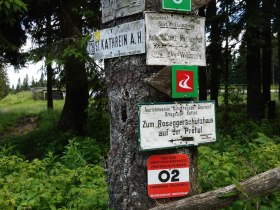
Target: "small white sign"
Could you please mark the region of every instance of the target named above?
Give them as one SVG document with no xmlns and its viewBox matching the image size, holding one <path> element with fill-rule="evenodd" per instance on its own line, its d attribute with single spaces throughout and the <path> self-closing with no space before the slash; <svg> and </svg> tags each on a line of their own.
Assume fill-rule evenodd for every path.
<svg viewBox="0 0 280 210">
<path fill-rule="evenodd" d="M 145 24 L 144 20 L 139 20 L 133 22 L 122 24 L 112 28 L 110 28 L 95 32 L 94 33 L 87 47 L 87 52 L 91 55 L 96 59 L 103 59 L 124 56 L 145 53 Z"/>
<path fill-rule="evenodd" d="M 183 147 L 196 145 L 216 141 L 216 131 L 215 108 L 215 102 L 212 101 L 208 102 L 177 103 L 151 104 L 139 104 L 139 118 L 138 122 L 139 130 L 139 136 L 140 150 L 148 150 L 163 149 L 175 147 Z"/>
<path fill-rule="evenodd" d="M 170 66 L 176 64 L 187 65 L 202 66 L 206 66 L 205 45 L 205 18 L 201 17 L 170 13 L 160 13 L 149 12 L 145 13 L 146 29 L 147 57 L 146 61 L 147 65 L 166 65 Z"/>
<path fill-rule="evenodd" d="M 143 0 L 103 0 L 101 1 L 102 7 L 102 23 L 104 23 L 115 19 L 116 18 L 132 15 L 132 14 L 136 14 L 144 11 L 145 7 L 145 1 Z"/>
</svg>

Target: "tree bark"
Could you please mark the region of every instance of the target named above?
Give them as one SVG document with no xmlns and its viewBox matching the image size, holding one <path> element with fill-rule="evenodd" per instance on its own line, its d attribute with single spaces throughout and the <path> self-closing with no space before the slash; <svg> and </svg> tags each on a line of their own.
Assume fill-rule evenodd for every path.
<svg viewBox="0 0 280 210">
<path fill-rule="evenodd" d="M 238 186 L 232 185 L 213 191 L 197 195 L 174 202 L 170 204 L 156 207 L 150 210 L 180 210 L 178 209 L 187 210 L 210 210 L 224 208 L 229 207 L 236 201 L 241 199 L 244 200 L 250 200 L 254 198 L 272 193 L 280 190 L 280 167 L 268 171 L 258 175 L 251 178 L 246 181 L 239 183 Z"/>
<path fill-rule="evenodd" d="M 138 209 L 142 210 L 151 208 L 158 202 L 163 202 L 167 203 L 175 199 L 166 199 L 154 200 L 149 197 L 147 191 L 147 160 L 151 155 L 160 154 L 167 154 L 184 153 L 188 155 L 190 160 L 190 177 L 191 189 L 189 195 L 196 195 L 199 191 L 197 164 L 197 147 L 189 148 L 173 149 L 158 151 L 141 152 L 138 148 L 138 108 L 137 104 L 143 102 L 166 102 L 171 100 L 164 95 L 151 88 L 145 81 L 154 74 L 164 67 L 162 66 L 146 66 L 146 54 L 143 55 L 135 55 L 109 59 L 105 59 L 105 73 L 108 83 L 109 104 L 111 129 L 110 148 L 108 161 L 107 178 L 109 185 L 109 208 L 117 210 Z M 102 26 L 108 28 L 123 23 L 143 19 L 143 14 L 139 14 L 128 17 L 119 18 Z M 157 11 L 160 4 L 158 0 L 145 0 L 146 11 Z"/>
<path fill-rule="evenodd" d="M 87 77 L 85 67 L 85 63 L 78 58 L 73 55 L 65 57 L 64 67 L 66 83 L 66 97 L 65 102 L 58 126 L 58 130 L 68 131 L 72 131 L 78 134 L 82 134 L 85 132 L 85 128 L 87 116 L 86 111 L 85 111 L 88 105 L 88 90 Z M 75 9 L 79 8 L 81 2 L 73 0 L 60 0 L 60 20 L 62 35 L 64 39 L 70 40 L 68 44 L 66 44 L 65 48 L 72 46 L 79 46 L 79 43 L 75 43 L 75 39 L 79 39 L 81 36 L 82 21 L 81 18 Z"/>
<path fill-rule="evenodd" d="M 259 16 L 259 1 L 252 0 L 248 0 L 246 3 L 245 13 L 246 17 L 246 31 L 245 36 L 247 47 L 246 63 L 247 77 L 248 86 L 247 87 L 247 117 L 252 120 L 259 121 L 264 118 L 264 108 L 263 99 L 261 91 L 261 81 L 260 58 L 260 34 L 258 22 Z"/>
<path fill-rule="evenodd" d="M 159 67 L 146 66 L 145 55 L 138 55 L 136 56 L 124 57 L 120 58 L 110 59 L 105 62 L 106 77 L 109 79 L 109 104 L 111 124 L 111 146 L 109 154 L 109 166 L 107 179 L 109 184 L 109 207 L 116 210 L 121 209 L 147 209 L 155 205 L 155 200 L 149 198 L 147 191 L 147 160 L 149 156 L 156 154 L 162 154 L 185 153 L 189 155 L 190 161 L 190 171 L 191 195 L 197 194 L 199 189 L 198 185 L 197 170 L 197 152 L 196 148 L 189 148 L 177 150 L 169 150 L 149 152 L 140 152 L 138 149 L 138 120 L 137 103 L 142 102 L 155 102 L 166 101 L 163 94 L 158 93 L 150 87 L 144 80 L 160 69 Z M 167 198 L 164 202 L 168 202 Z"/>
</svg>

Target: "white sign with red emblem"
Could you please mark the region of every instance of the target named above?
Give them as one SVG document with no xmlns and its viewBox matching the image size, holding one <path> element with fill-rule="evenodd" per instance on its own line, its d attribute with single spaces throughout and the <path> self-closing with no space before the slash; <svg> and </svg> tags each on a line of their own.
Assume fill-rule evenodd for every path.
<svg viewBox="0 0 280 210">
<path fill-rule="evenodd" d="M 164 155 L 154 155 L 149 157 L 147 166 L 148 170 L 148 194 L 152 199 L 165 198 L 177 197 L 186 196 L 189 192 L 190 188 L 189 177 L 189 157 L 185 154 L 166 154 Z"/>
</svg>

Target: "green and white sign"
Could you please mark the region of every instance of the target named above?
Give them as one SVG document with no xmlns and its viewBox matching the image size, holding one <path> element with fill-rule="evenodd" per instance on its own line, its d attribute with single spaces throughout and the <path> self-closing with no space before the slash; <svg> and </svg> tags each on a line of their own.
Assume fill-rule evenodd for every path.
<svg viewBox="0 0 280 210">
<path fill-rule="evenodd" d="M 191 0 L 162 0 L 162 9 L 167 10 L 186 11 L 191 11 Z"/>
<path fill-rule="evenodd" d="M 139 111 L 138 114 L 138 137 L 141 151 L 146 150 L 153 150 L 174 148 L 179 147 L 196 146 L 200 144 L 214 142 L 216 141 L 216 131 L 215 108 L 215 101 L 206 101 L 204 102 L 185 102 L 163 103 L 154 103 L 138 104 Z"/>
<path fill-rule="evenodd" d="M 198 67 L 196 66 L 172 65 L 172 98 L 194 98 L 198 97 Z"/>
</svg>

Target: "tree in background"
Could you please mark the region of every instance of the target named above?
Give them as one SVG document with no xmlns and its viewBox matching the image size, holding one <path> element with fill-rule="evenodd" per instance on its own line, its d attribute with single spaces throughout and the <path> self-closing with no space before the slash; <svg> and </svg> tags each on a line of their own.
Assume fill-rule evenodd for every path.
<svg viewBox="0 0 280 210">
<path fill-rule="evenodd" d="M 278 57 L 277 55 L 278 71 L 278 90 L 280 90 L 280 4 L 280 0 L 276 0 L 276 8 L 275 11 L 274 9 L 275 13 L 276 30 L 275 30 L 277 33 L 277 53 Z M 278 100 L 280 100 L 280 91 L 278 93 Z"/>
<path fill-rule="evenodd" d="M 18 78 L 18 82 L 16 86 L 16 90 L 17 92 L 21 90 L 21 85 L 22 87 L 20 78 Z"/>
<path fill-rule="evenodd" d="M 63 60 L 66 85 L 66 95 L 65 104 L 63 108 L 58 127 L 58 129 L 63 131 L 72 130 L 78 134 L 82 134 L 85 132 L 87 116 L 86 110 L 88 106 L 88 101 L 89 95 L 87 75 L 85 65 L 85 58 L 87 54 L 86 49 L 86 40 L 83 35 L 84 24 L 90 23 L 85 18 L 90 10 L 91 9 L 96 12 L 95 15 L 99 14 L 100 2 L 96 1 L 88 2 L 89 1 L 61 0 L 59 7 L 59 24 L 61 32 L 61 36 L 64 41 L 63 44 L 64 55 Z"/>
<path fill-rule="evenodd" d="M 6 72 L 5 68 L 2 68 L 4 67 L 0 65 L 0 99 L 1 99 L 8 95 L 9 89 L 9 85 L 7 72 Z"/>
<path fill-rule="evenodd" d="M 85 64 L 87 56 L 85 48 L 87 39 L 84 37 L 84 33 L 93 28 L 99 25 L 100 1 L 76 1 L 71 2 L 67 1 L 44 0 L 40 1 L 28 0 L 29 8 L 27 15 L 24 22 L 27 29 L 32 36 L 34 41 L 38 46 L 36 49 L 32 50 L 33 60 L 40 60 L 45 57 L 45 61 L 47 72 L 48 108 L 52 107 L 51 95 L 54 77 L 54 71 L 52 68 L 52 62 L 55 61 L 60 67 L 62 77 L 60 81 L 63 81 L 66 86 L 66 99 L 59 123 L 58 128 L 64 131 L 71 130 L 77 133 L 83 133 L 86 121 L 86 110 L 88 103 L 88 84 Z"/>
<path fill-rule="evenodd" d="M 38 87 L 45 87 L 46 85 L 46 80 L 44 78 L 44 73 L 42 72 L 39 80 L 37 84 Z"/>
<path fill-rule="evenodd" d="M 206 71 L 207 73 L 206 67 L 199 67 L 199 100 L 207 100 L 207 75 Z M 206 6 L 205 6 L 199 9 L 199 16 L 204 17 L 206 16 L 205 9 L 206 11 Z"/>
<path fill-rule="evenodd" d="M 245 12 L 246 26 L 245 39 L 247 48 L 246 55 L 246 60 L 247 82 L 247 118 L 254 120 L 259 121 L 264 118 L 264 105 L 261 90 L 262 84 L 261 79 L 260 44 L 260 1 L 250 0 L 246 1 Z"/>
<path fill-rule="evenodd" d="M 29 90 L 29 78 L 27 73 L 23 80 L 22 87 L 21 85 L 21 90 L 26 90 L 24 91 Z"/>
<path fill-rule="evenodd" d="M 275 108 L 276 108 L 275 104 L 276 103 L 271 101 L 271 94 L 272 72 L 272 20 L 273 10 L 274 0 L 263 0 L 262 3 L 262 37 L 263 41 L 262 48 L 262 85 L 263 95 L 264 105 L 267 106 L 269 115 L 268 114 L 268 118 L 274 118 L 275 116 Z"/>
<path fill-rule="evenodd" d="M 222 46 L 221 31 L 221 25 L 219 21 L 220 16 L 217 15 L 217 0 L 213 0 L 209 2 L 206 12 L 206 23 L 210 29 L 210 33 L 209 38 L 210 44 L 208 47 L 208 57 L 207 61 L 209 66 L 210 72 L 210 98 L 211 100 L 215 100 L 217 106 L 218 104 L 218 95 L 220 83 L 220 77 L 222 68 L 221 55 Z"/>
<path fill-rule="evenodd" d="M 31 0 L 27 0 L 29 6 L 27 14 L 24 20 L 24 24 L 29 34 L 31 34 L 33 43 L 38 47 L 31 51 L 32 59 L 35 61 L 44 60 L 46 68 L 45 69 L 47 77 L 47 84 L 46 82 L 47 90 L 47 105 L 48 109 L 53 109 L 53 102 L 52 93 L 54 76 L 54 71 L 52 67 L 52 64 L 55 59 L 59 59 L 54 56 L 58 56 L 57 51 L 57 47 L 53 44 L 60 39 L 59 33 L 58 20 L 58 10 L 59 2 L 52 0 L 43 0 L 39 1 Z"/>
</svg>

